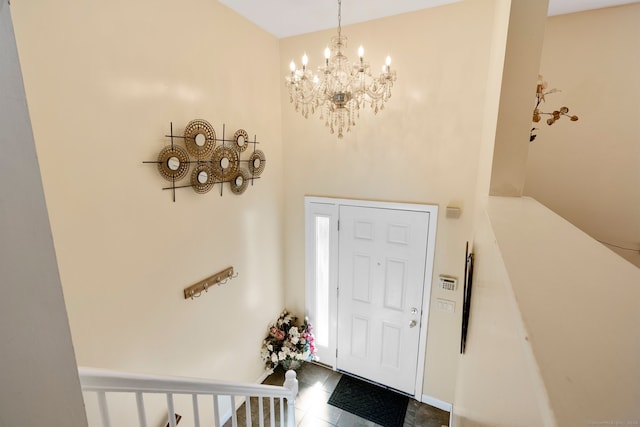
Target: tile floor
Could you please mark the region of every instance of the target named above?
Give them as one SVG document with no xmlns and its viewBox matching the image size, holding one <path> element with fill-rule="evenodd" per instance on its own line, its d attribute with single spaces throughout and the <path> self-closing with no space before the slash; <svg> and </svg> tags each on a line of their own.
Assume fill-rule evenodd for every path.
<svg viewBox="0 0 640 427">
<path fill-rule="evenodd" d="M 299 393 L 296 399 L 296 419 L 298 427 L 382 427 L 374 423 L 328 404 L 327 402 L 342 374 L 313 363 L 306 363 L 296 372 L 299 383 Z M 450 413 L 410 399 L 403 427 L 435 427 L 448 426 Z M 281 369 L 277 370 L 262 383 L 267 384 L 282 385 L 284 381 L 284 373 Z M 245 426 L 245 405 L 238 410 L 238 425 Z M 251 404 L 252 413 L 257 413 L 258 407 L 257 399 L 252 399 Z M 276 419 L 279 423 L 279 402 L 276 402 L 275 409 Z M 269 413 L 268 402 L 265 401 L 265 414 Z M 253 425 L 257 425 L 257 416 L 252 416 Z M 269 425 L 269 416 L 265 415 L 266 425 Z M 230 420 L 224 427 L 231 427 Z"/>
</svg>

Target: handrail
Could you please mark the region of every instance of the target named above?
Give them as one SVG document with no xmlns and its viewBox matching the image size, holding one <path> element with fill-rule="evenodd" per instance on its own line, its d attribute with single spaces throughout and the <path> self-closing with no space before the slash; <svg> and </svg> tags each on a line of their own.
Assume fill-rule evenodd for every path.
<svg viewBox="0 0 640 427">
<path fill-rule="evenodd" d="M 283 386 L 216 381 L 207 379 L 152 375 L 128 373 L 95 368 L 79 367 L 79 373 L 82 390 L 86 392 L 97 392 L 103 427 L 110 427 L 109 414 L 105 393 L 134 393 L 138 402 L 138 415 L 140 427 L 146 426 L 144 405 L 140 403 L 142 394 L 167 394 L 167 410 L 169 417 L 169 425 L 175 427 L 176 423 L 173 406 L 173 394 L 191 394 L 195 403 L 198 395 L 208 395 L 216 398 L 221 396 L 240 397 L 246 398 L 246 404 L 250 405 L 248 397 L 270 398 L 272 412 L 271 417 L 271 425 L 275 426 L 275 420 L 273 414 L 273 398 L 287 399 L 287 426 L 295 427 L 295 413 L 294 408 L 295 400 L 298 390 L 298 384 L 295 372 L 290 370 L 285 375 L 286 379 Z M 193 404 L 194 418 L 198 419 L 197 404 Z M 215 413 L 215 426 L 219 425 L 220 413 Z M 283 410 L 281 406 L 281 414 L 280 425 L 284 427 Z M 236 425 L 235 408 L 230 408 L 233 413 L 234 426 Z M 259 405 L 262 410 L 262 400 L 259 400 Z M 247 418 L 247 426 L 252 422 Z"/>
</svg>

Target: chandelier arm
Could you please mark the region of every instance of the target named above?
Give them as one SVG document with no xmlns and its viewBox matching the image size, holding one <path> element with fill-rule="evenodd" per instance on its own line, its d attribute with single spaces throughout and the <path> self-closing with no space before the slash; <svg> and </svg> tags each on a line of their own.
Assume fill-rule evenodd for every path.
<svg viewBox="0 0 640 427">
<path fill-rule="evenodd" d="M 390 91 L 392 84 L 382 85 L 378 87 L 377 91 L 373 91 L 371 87 L 366 88 L 364 93 L 372 100 L 381 100 L 386 101 L 390 96 Z"/>
</svg>

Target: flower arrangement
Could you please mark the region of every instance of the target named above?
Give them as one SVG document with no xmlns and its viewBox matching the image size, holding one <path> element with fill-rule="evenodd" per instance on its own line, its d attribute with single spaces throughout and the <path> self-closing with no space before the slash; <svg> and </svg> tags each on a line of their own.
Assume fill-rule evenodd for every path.
<svg viewBox="0 0 640 427">
<path fill-rule="evenodd" d="M 549 126 L 553 125 L 558 120 L 563 116 L 569 117 L 571 121 L 578 121 L 578 116 L 568 114 L 569 110 L 565 105 L 558 110 L 556 110 L 551 113 L 543 112 L 539 108 L 542 102 L 545 102 L 545 96 L 549 94 L 559 92 L 559 90 L 554 88 L 548 90 L 548 85 L 546 81 L 544 81 L 542 75 L 538 75 L 538 79 L 536 91 L 536 104 L 534 108 L 532 121 L 537 124 L 541 119 L 541 115 L 547 115 L 551 116 L 546 121 Z M 534 132 L 538 128 L 532 127 L 530 134 L 530 142 L 533 142 L 537 136 Z"/>
<path fill-rule="evenodd" d="M 312 327 L 305 318 L 304 322 L 299 326 L 296 325 L 297 317 L 292 315 L 285 309 L 275 322 L 269 325 L 269 334 L 264 340 L 262 346 L 261 355 L 262 359 L 265 363 L 265 369 L 272 373 L 276 366 L 280 364 L 286 369 L 294 369 L 298 367 L 305 361 L 310 361 L 315 359 L 316 349 L 314 343 L 315 339 L 312 331 Z"/>
</svg>

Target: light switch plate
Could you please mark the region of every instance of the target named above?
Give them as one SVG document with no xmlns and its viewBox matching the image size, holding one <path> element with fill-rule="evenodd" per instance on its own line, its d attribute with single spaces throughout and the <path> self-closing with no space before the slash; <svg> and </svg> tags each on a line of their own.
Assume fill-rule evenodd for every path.
<svg viewBox="0 0 640 427">
<path fill-rule="evenodd" d="M 451 313 L 455 313 L 455 305 L 456 305 L 454 301 L 447 300 L 445 299 L 437 298 L 436 301 L 436 305 L 439 310 Z"/>
</svg>

